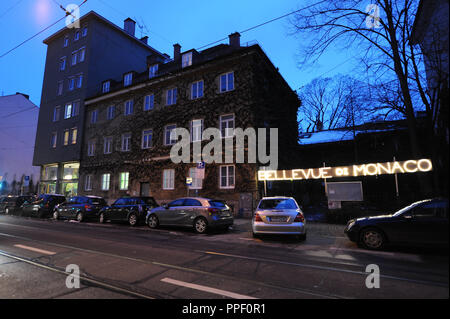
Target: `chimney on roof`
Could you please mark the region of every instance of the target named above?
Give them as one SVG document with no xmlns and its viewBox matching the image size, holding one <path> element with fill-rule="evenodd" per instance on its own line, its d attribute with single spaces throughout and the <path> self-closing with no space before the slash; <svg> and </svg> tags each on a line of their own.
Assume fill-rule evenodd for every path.
<svg viewBox="0 0 450 319">
<path fill-rule="evenodd" d="M 180 58 L 181 52 L 181 45 L 177 43 L 173 45 L 174 49 L 174 60 L 178 60 Z"/>
<path fill-rule="evenodd" d="M 240 46 L 240 33 L 236 32 L 229 35 L 229 45 L 234 48 L 239 48 Z"/>
<path fill-rule="evenodd" d="M 148 36 L 145 36 L 141 38 L 140 41 L 141 41 L 146 44 L 148 44 Z"/>
<path fill-rule="evenodd" d="M 124 31 L 133 36 L 135 36 L 135 27 L 136 23 L 133 19 L 129 18 L 128 18 L 124 20 Z"/>
</svg>

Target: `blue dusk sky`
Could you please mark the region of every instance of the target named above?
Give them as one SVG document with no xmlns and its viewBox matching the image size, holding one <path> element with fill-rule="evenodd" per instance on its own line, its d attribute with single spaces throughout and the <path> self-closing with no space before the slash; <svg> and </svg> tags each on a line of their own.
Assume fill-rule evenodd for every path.
<svg viewBox="0 0 450 319">
<path fill-rule="evenodd" d="M 306 0 L 232 0 L 224 1 L 208 0 L 174 1 L 134 0 L 88 0 L 81 8 L 81 15 L 93 10 L 123 28 L 123 20 L 130 16 L 140 25 L 145 24 L 147 30 L 136 27 L 136 37 L 149 35 L 149 45 L 173 57 L 173 43 L 180 43 L 183 51 L 200 47 L 223 38 L 236 31 L 241 31 L 301 8 L 312 3 Z M 324 75 L 331 76 L 340 73 L 349 73 L 356 60 L 351 58 L 352 52 L 343 52 L 337 48 L 332 48 L 319 61 L 314 68 L 299 69 L 298 64 L 301 52 L 301 43 L 296 37 L 289 35 L 290 29 L 289 18 L 284 18 L 242 34 L 241 43 L 257 41 L 292 88 L 296 90 L 318 76 Z M 64 27 L 64 19 L 57 24 L 15 50 L 0 59 L 0 95 L 8 95 L 20 92 L 30 95 L 30 100 L 39 106 L 40 102 L 47 46 L 41 42 L 50 35 Z M 0 25 L 1 33 L 0 56 L 26 39 L 52 24 L 65 15 L 59 7 L 59 4 L 65 7 L 72 3 L 80 4 L 82 0 L 1 0 L 0 5 Z"/>
</svg>

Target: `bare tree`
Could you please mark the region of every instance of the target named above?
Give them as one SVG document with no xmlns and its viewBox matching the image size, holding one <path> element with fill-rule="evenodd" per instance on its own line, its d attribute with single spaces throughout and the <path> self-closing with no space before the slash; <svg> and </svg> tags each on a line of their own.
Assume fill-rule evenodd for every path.
<svg viewBox="0 0 450 319">
<path fill-rule="evenodd" d="M 420 65 L 421 53 L 416 51 L 409 41 L 418 2 L 417 0 L 372 0 L 372 4 L 368 6 L 366 1 L 358 0 L 337 0 L 333 1 L 317 1 L 315 5 L 297 13 L 293 21 L 294 32 L 306 40 L 303 64 L 316 60 L 331 46 L 336 44 L 346 48 L 359 50 L 361 59 L 366 67 L 366 71 L 370 76 L 373 87 L 393 92 L 390 96 L 395 97 L 394 91 L 400 92 L 400 99 L 386 100 L 385 106 L 392 106 L 391 110 L 404 114 L 407 120 L 412 151 L 414 156 L 418 157 L 420 153 L 416 129 L 415 109 L 421 107 L 415 102 L 414 93 L 420 94 L 421 102 L 426 106 L 429 102 L 420 73 L 424 70 Z M 396 82 L 390 83 L 394 77 Z"/>
</svg>

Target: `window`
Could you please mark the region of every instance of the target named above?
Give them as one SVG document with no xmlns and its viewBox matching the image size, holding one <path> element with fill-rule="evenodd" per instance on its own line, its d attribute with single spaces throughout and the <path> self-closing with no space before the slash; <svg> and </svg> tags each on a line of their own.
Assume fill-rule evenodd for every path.
<svg viewBox="0 0 450 319">
<path fill-rule="evenodd" d="M 182 68 L 187 67 L 192 65 L 192 52 L 188 52 L 190 53 L 186 53 L 182 55 Z"/>
<path fill-rule="evenodd" d="M 88 27 L 86 26 L 84 26 L 82 30 L 82 37 L 86 37 L 88 32 Z"/>
<path fill-rule="evenodd" d="M 122 139 L 121 150 L 125 152 L 126 151 L 130 151 L 131 143 L 131 133 L 124 133 L 126 134 L 122 134 Z"/>
<path fill-rule="evenodd" d="M 112 148 L 113 138 L 111 137 L 105 137 L 104 140 L 104 154 L 111 154 L 112 152 Z"/>
<path fill-rule="evenodd" d="M 153 64 L 155 65 L 150 66 L 149 71 L 149 78 L 152 78 L 156 76 L 158 72 L 158 64 Z"/>
<path fill-rule="evenodd" d="M 71 131 L 71 144 L 76 144 L 77 138 L 77 128 L 72 128 Z"/>
<path fill-rule="evenodd" d="M 64 71 L 66 67 L 66 57 L 62 57 L 61 59 L 60 57 L 60 65 L 59 63 L 60 68 L 59 66 L 60 71 Z"/>
<path fill-rule="evenodd" d="M 107 119 L 110 120 L 114 119 L 115 115 L 115 107 L 113 104 L 112 106 L 108 106 L 107 111 Z"/>
<path fill-rule="evenodd" d="M 110 91 L 110 81 L 107 81 L 103 83 L 102 88 L 102 93 L 106 93 Z"/>
<path fill-rule="evenodd" d="M 88 143 L 88 148 L 87 152 L 88 156 L 94 156 L 95 154 L 95 140 L 89 140 Z"/>
<path fill-rule="evenodd" d="M 72 53 L 71 63 L 72 65 L 73 66 L 77 64 L 77 51 L 76 51 Z"/>
<path fill-rule="evenodd" d="M 85 178 L 85 190 L 87 191 L 91 191 L 92 189 L 92 184 L 91 179 L 92 181 L 92 175 L 86 175 Z"/>
<path fill-rule="evenodd" d="M 191 142 L 197 142 L 202 140 L 203 122 L 203 120 L 192 120 L 191 123 Z"/>
<path fill-rule="evenodd" d="M 175 138 L 174 130 L 176 129 L 176 125 L 169 125 L 165 127 L 164 141 L 164 145 L 172 145 L 176 143 L 177 141 Z"/>
<path fill-rule="evenodd" d="M 144 101 L 144 111 L 152 110 L 154 107 L 154 95 L 152 94 L 150 95 L 145 96 Z"/>
<path fill-rule="evenodd" d="M 188 199 L 185 199 L 183 206 L 198 207 L 202 207 L 202 206 L 201 202 L 195 199 L 190 198 L 186 198 Z"/>
<path fill-rule="evenodd" d="M 173 169 L 166 169 L 164 170 L 163 171 L 163 189 L 166 190 L 173 190 L 174 188 L 174 180 L 175 170 Z"/>
<path fill-rule="evenodd" d="M 234 188 L 235 182 L 235 176 L 234 166 L 230 165 L 231 166 L 220 166 L 220 188 Z"/>
<path fill-rule="evenodd" d="M 68 87 L 69 91 L 70 91 L 74 90 L 75 86 L 75 77 L 71 77 L 70 79 L 69 77 L 69 83 Z"/>
<path fill-rule="evenodd" d="M 86 51 L 84 47 L 78 50 L 78 62 L 83 62 L 85 59 L 85 51 Z"/>
<path fill-rule="evenodd" d="M 52 132 L 51 137 L 51 146 L 52 148 L 56 148 L 57 142 L 57 132 Z"/>
<path fill-rule="evenodd" d="M 120 174 L 120 190 L 126 190 L 128 189 L 129 179 L 129 172 L 123 172 L 121 173 Z"/>
<path fill-rule="evenodd" d="M 104 174 L 102 174 L 101 181 L 101 188 L 104 192 L 105 191 L 109 190 L 110 186 L 110 174 L 108 173 Z"/>
<path fill-rule="evenodd" d="M 188 187 L 191 189 L 202 189 L 202 180 L 201 178 L 197 178 L 196 171 L 197 171 L 196 167 L 193 167 L 189 169 L 189 177 L 193 178 L 192 179 L 192 185 Z"/>
<path fill-rule="evenodd" d="M 128 73 L 124 75 L 124 86 L 128 86 L 132 84 L 132 81 L 133 73 Z"/>
<path fill-rule="evenodd" d="M 230 91 L 234 89 L 234 72 L 229 72 L 231 73 L 227 73 L 220 76 L 220 92 L 225 92 Z"/>
<path fill-rule="evenodd" d="M 64 144 L 65 146 L 69 144 L 69 130 L 65 130 L 64 133 Z"/>
<path fill-rule="evenodd" d="M 63 43 L 63 47 L 67 47 L 69 43 L 69 38 L 67 35 L 64 39 Z"/>
<path fill-rule="evenodd" d="M 71 117 L 72 115 L 72 103 L 69 103 L 65 105 L 64 119 L 67 119 Z"/>
<path fill-rule="evenodd" d="M 176 104 L 177 98 L 177 88 L 172 88 L 174 89 L 167 90 L 166 95 L 166 105 L 172 105 Z"/>
<path fill-rule="evenodd" d="M 72 117 L 79 115 L 80 103 L 79 101 L 75 101 L 74 103 L 73 101 L 72 112 Z"/>
<path fill-rule="evenodd" d="M 223 138 L 233 137 L 234 133 L 234 115 L 232 114 L 230 115 L 228 115 L 220 116 L 220 127 L 222 139 Z"/>
<path fill-rule="evenodd" d="M 195 99 L 203 97 L 203 81 L 197 81 L 199 82 L 194 82 L 191 86 L 191 99 Z"/>
<path fill-rule="evenodd" d="M 142 135 L 142 143 L 141 145 L 142 149 L 147 149 L 152 147 L 152 130 L 150 129 L 145 129 L 147 130 L 143 130 Z"/>
<path fill-rule="evenodd" d="M 54 108 L 53 118 L 53 122 L 59 121 L 60 117 L 60 107 L 58 106 Z"/>
<path fill-rule="evenodd" d="M 63 94 L 63 83 L 64 83 L 63 81 L 59 81 L 57 85 L 57 95 L 59 96 Z"/>
<path fill-rule="evenodd" d="M 133 112 L 133 100 L 129 100 L 125 102 L 125 107 L 124 114 L 127 115 L 131 115 Z"/>
<path fill-rule="evenodd" d="M 79 74 L 81 75 L 78 75 L 77 81 L 76 85 L 77 83 L 77 88 L 81 88 L 82 87 L 83 75 L 84 74 Z"/>
<path fill-rule="evenodd" d="M 78 31 L 76 31 L 74 35 L 74 41 L 78 41 L 80 37 L 80 32 Z"/>
<path fill-rule="evenodd" d="M 91 124 L 97 123 L 98 117 L 98 110 L 93 110 L 91 113 L 91 121 L 90 119 Z"/>
</svg>

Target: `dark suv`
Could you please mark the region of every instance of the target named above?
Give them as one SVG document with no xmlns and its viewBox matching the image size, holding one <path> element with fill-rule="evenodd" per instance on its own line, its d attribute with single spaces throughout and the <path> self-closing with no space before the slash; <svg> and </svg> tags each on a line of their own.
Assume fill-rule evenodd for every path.
<svg viewBox="0 0 450 319">
<path fill-rule="evenodd" d="M 24 204 L 22 207 L 22 216 L 27 216 L 43 218 L 52 216 L 55 206 L 66 201 L 66 197 L 62 195 L 52 194 L 41 194 L 36 200 L 30 203 Z"/>
<path fill-rule="evenodd" d="M 100 216 L 99 220 L 102 224 L 107 221 L 112 221 L 116 222 L 124 221 L 129 223 L 129 225 L 134 226 L 140 223 L 144 223 L 148 211 L 158 206 L 156 202 L 153 197 L 123 197 L 116 200 L 111 206 L 107 206 L 103 208 L 100 212 Z"/>
<path fill-rule="evenodd" d="M 0 199 L 0 213 L 9 214 L 20 214 L 22 204 L 31 202 L 35 200 L 35 196 L 8 196 Z"/>
<path fill-rule="evenodd" d="M 53 218 L 57 220 L 58 218 L 67 219 L 75 219 L 80 222 L 87 220 L 93 220 L 98 221 L 99 215 L 100 210 L 105 206 L 106 206 L 106 202 L 103 198 L 94 196 L 76 196 L 71 198 L 66 202 L 62 203 L 56 206 L 53 213 Z"/>
</svg>

